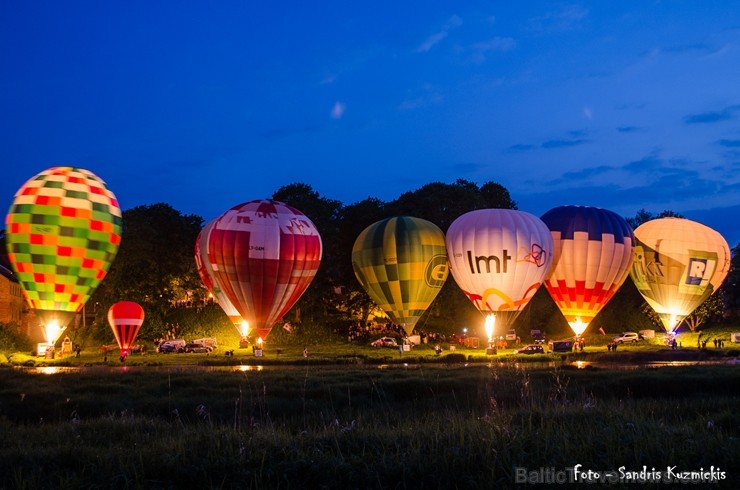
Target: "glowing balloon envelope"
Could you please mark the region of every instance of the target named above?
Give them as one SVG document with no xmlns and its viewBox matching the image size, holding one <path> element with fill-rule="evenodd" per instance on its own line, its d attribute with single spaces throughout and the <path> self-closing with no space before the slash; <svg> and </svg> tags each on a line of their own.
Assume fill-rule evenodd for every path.
<svg viewBox="0 0 740 490">
<path fill-rule="evenodd" d="M 256 329 L 260 339 L 265 339 L 276 321 L 283 317 L 305 291 L 318 271 L 322 255 L 322 244 L 320 235 L 312 221 L 300 211 L 286 204 L 272 200 L 254 200 L 231 208 L 214 220 L 207 242 L 207 257 L 213 272 L 213 278 L 249 325 Z"/>
<path fill-rule="evenodd" d="M 214 221 L 211 221 L 203 227 L 196 240 L 195 247 L 195 260 L 198 273 L 203 283 L 207 289 L 215 298 L 218 303 L 229 319 L 234 325 L 242 338 L 247 337 L 248 333 L 248 327 L 247 323 L 233 304 L 226 295 L 224 291 L 217 283 L 215 279 L 213 269 L 207 253 L 208 245 L 208 241 Z"/>
<path fill-rule="evenodd" d="M 133 346 L 136 338 L 143 323 L 145 317 L 143 308 L 137 303 L 130 301 L 122 301 L 114 304 L 109 308 L 107 318 L 113 332 L 122 354 L 125 355 Z"/>
<path fill-rule="evenodd" d="M 352 264 L 356 277 L 372 299 L 395 323 L 402 326 L 409 336 L 421 316 L 431 304 L 441 289 L 448 275 L 447 257 L 444 234 L 436 225 L 423 219 L 406 216 L 401 216 L 381 220 L 367 227 L 356 239 L 352 252 Z"/>
<path fill-rule="evenodd" d="M 608 302 L 628 277 L 634 253 L 634 236 L 631 228 L 624 218 L 609 210 L 587 206 L 559 206 L 548 211 L 541 218 L 551 231 L 554 245 L 554 264 L 545 282 L 546 289 L 576 334 L 581 335 L 595 316 Z"/>
<path fill-rule="evenodd" d="M 481 209 L 464 214 L 456 219 L 449 227 L 446 237 L 447 248 L 452 275 L 459 287 L 482 313 L 490 312 L 504 317 L 504 324 L 511 324 L 528 303 L 544 280 L 552 262 L 552 240 L 549 229 L 539 218 L 526 212 L 506 209 Z"/>
<path fill-rule="evenodd" d="M 643 223 L 634 232 L 636 240 L 635 256 L 630 275 L 637 288 L 647 302 L 659 316 L 667 331 L 673 331 L 679 323 L 720 287 L 730 269 L 731 255 L 727 242 L 718 232 L 702 224 L 683 218 L 660 218 Z"/>
<path fill-rule="evenodd" d="M 29 304 L 47 325 L 56 320 L 63 329 L 75 313 L 80 311 L 92 293 L 105 276 L 117 252 L 121 239 L 121 212 L 116 198 L 100 178 L 88 170 L 72 167 L 54 167 L 40 173 L 25 183 L 17 192 L 6 219 L 6 234 L 8 254 Z"/>
</svg>

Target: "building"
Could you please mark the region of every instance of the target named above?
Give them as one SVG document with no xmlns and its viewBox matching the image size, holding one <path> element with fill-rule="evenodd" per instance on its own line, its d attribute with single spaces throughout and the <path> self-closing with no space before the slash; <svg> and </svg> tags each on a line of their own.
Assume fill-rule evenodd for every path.
<svg viewBox="0 0 740 490">
<path fill-rule="evenodd" d="M 29 318 L 29 311 L 23 293 L 21 286 L 13 271 L 0 264 L 0 324 L 10 328 L 14 328 L 18 334 L 27 334 Z"/>
</svg>

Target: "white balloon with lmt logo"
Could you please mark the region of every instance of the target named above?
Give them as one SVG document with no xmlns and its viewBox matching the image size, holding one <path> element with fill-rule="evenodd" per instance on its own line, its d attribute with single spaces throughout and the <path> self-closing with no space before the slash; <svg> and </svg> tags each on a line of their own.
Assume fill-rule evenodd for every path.
<svg viewBox="0 0 740 490">
<path fill-rule="evenodd" d="M 540 218 L 523 211 L 504 209 L 482 209 L 463 214 L 450 225 L 446 235 L 446 241 L 451 273 L 458 286 L 482 313 L 493 313 L 502 318 L 504 323 L 510 325 L 527 304 L 544 281 L 552 264 L 553 254 L 553 241 L 548 227 Z"/>
</svg>

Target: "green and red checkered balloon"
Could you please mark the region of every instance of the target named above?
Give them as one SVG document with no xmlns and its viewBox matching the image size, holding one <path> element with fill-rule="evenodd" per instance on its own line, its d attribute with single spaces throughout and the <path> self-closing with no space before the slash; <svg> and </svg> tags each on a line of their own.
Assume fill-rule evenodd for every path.
<svg viewBox="0 0 740 490">
<path fill-rule="evenodd" d="M 30 307 L 40 312 L 53 312 L 74 313 L 80 311 L 92 293 L 105 276 L 117 252 L 121 239 L 121 212 L 117 199 L 100 178 L 88 170 L 72 167 L 55 167 L 43 171 L 26 182 L 17 192 L 6 218 L 6 237 L 8 254 Z"/>
</svg>

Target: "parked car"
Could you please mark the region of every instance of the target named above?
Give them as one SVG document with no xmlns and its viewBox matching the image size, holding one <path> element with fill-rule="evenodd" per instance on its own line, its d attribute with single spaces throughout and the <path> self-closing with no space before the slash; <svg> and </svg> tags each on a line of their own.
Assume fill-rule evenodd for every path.
<svg viewBox="0 0 740 490">
<path fill-rule="evenodd" d="M 185 340 L 181 339 L 173 339 L 169 340 L 166 340 L 159 344 L 158 349 L 157 347 L 158 352 L 163 353 L 179 352 L 183 352 L 186 345 Z"/>
<path fill-rule="evenodd" d="M 613 338 L 614 343 L 630 343 L 637 342 L 641 340 L 641 338 L 638 333 L 634 332 L 622 332 L 621 334 Z"/>
<path fill-rule="evenodd" d="M 398 347 L 398 343 L 395 338 L 391 337 L 382 337 L 370 343 L 372 347 Z"/>
<path fill-rule="evenodd" d="M 544 354 L 545 352 L 543 346 L 538 344 L 531 344 L 517 350 L 517 353 L 526 354 Z"/>
<path fill-rule="evenodd" d="M 213 350 L 217 348 L 217 342 L 216 338 L 198 338 L 200 339 L 195 339 L 190 343 L 199 344 L 205 346 Z"/>
<path fill-rule="evenodd" d="M 211 348 L 205 345 L 198 343 L 192 342 L 187 344 L 186 344 L 183 350 L 188 353 L 209 353 L 213 350 Z"/>
</svg>

